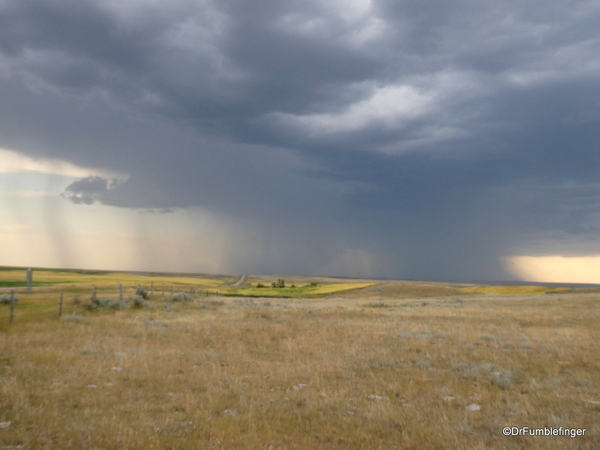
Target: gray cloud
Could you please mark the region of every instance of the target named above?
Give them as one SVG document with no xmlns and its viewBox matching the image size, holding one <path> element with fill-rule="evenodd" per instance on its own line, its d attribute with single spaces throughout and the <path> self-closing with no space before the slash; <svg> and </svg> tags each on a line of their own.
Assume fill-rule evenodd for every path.
<svg viewBox="0 0 600 450">
<path fill-rule="evenodd" d="M 72 183 L 66 187 L 63 196 L 76 204 L 92 204 L 102 198 L 108 190 L 108 180 L 99 176 L 88 176 Z"/>
<path fill-rule="evenodd" d="M 60 157 L 81 165 L 125 171 L 131 175 L 127 181 L 109 188 L 106 181 L 90 178 L 74 182 L 63 194 L 73 202 L 100 202 L 120 207 L 162 209 L 202 206 L 237 221 L 254 222 L 274 262 L 243 270 L 314 272 L 321 262 L 350 247 L 375 254 L 381 263 L 375 273 L 384 276 L 484 278 L 505 276 L 498 258 L 521 251 L 583 251 L 579 239 L 589 240 L 585 252 L 598 253 L 598 188 L 600 11 L 593 2 L 577 1 L 567 4 L 453 1 L 354 2 L 286 1 L 174 2 L 150 5 L 143 2 L 6 0 L 0 6 L 0 145 L 36 155 Z"/>
</svg>

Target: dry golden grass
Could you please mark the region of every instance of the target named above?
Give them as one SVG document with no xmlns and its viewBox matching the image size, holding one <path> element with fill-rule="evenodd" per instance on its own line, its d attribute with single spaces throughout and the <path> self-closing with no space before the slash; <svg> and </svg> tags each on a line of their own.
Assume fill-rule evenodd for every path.
<svg viewBox="0 0 600 450">
<path fill-rule="evenodd" d="M 329 298 L 255 300 L 218 297 L 200 297 L 193 303 L 181 304 L 153 299 L 153 308 L 112 312 L 84 312 L 66 319 L 18 322 L 0 335 L 0 422 L 11 422 L 0 430 L 0 448 L 45 449 L 408 449 L 594 449 L 600 447 L 600 374 L 598 357 L 600 298 L 595 294 L 522 295 L 511 297 L 465 294 L 450 285 L 414 284 L 416 295 L 410 298 L 410 283 L 387 283 Z M 585 437 L 503 437 L 503 426 L 587 428 Z M 470 404 L 480 405 L 480 411 L 468 411 Z"/>
</svg>

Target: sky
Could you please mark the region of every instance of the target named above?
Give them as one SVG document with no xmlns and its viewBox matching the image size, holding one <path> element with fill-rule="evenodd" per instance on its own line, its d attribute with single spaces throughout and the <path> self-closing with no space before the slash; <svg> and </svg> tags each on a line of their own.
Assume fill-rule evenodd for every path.
<svg viewBox="0 0 600 450">
<path fill-rule="evenodd" d="M 8 265 L 137 270 L 461 280 L 515 280 L 600 283 L 600 5 L 599 1 L 405 0 L 0 0 L 0 264 Z"/>
</svg>

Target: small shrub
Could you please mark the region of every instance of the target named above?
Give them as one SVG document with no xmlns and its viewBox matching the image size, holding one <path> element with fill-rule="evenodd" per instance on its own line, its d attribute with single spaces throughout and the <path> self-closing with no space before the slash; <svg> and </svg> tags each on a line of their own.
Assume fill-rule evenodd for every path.
<svg viewBox="0 0 600 450">
<path fill-rule="evenodd" d="M 246 298 L 242 299 L 235 299 L 233 303 L 237 305 L 245 306 L 249 307 L 253 307 L 257 306 L 253 299 L 251 298 Z"/>
<path fill-rule="evenodd" d="M 492 376 L 492 383 L 496 385 L 505 390 L 510 388 L 514 384 L 517 374 L 517 370 L 512 370 L 504 372 L 495 372 Z"/>
<path fill-rule="evenodd" d="M 150 307 L 150 303 L 146 301 L 144 297 L 141 295 L 137 295 L 133 297 L 133 304 L 134 308 L 139 308 Z"/>
<path fill-rule="evenodd" d="M 205 300 L 207 301 L 202 301 L 202 308 L 205 309 L 218 309 L 216 308 L 222 306 L 226 303 L 223 301 L 210 300 L 212 301 Z"/>
<path fill-rule="evenodd" d="M 18 301 L 18 297 L 16 294 L 12 294 L 6 293 L 1 295 L 0 296 L 0 303 L 3 304 L 10 304 L 11 302 L 11 294 L 12 296 L 12 301 L 14 301 L 16 303 Z"/>
<path fill-rule="evenodd" d="M 368 304 L 364 305 L 367 307 L 378 308 L 388 308 L 392 306 L 385 303 L 382 301 L 379 302 L 372 302 Z"/>
<path fill-rule="evenodd" d="M 372 361 L 370 365 L 372 368 L 393 367 L 397 364 L 396 363 L 395 359 L 377 359 Z"/>
<path fill-rule="evenodd" d="M 149 295 L 147 291 L 139 285 L 136 290 L 136 296 L 139 296 L 143 298 L 141 299 L 147 300 L 149 297 Z"/>
<path fill-rule="evenodd" d="M 171 301 L 184 302 L 190 302 L 194 301 L 193 297 L 187 293 L 183 292 L 178 292 L 180 293 L 173 294 L 171 297 Z"/>
<path fill-rule="evenodd" d="M 69 322 L 74 322 L 78 323 L 83 321 L 83 319 L 80 315 L 72 314 L 67 314 L 62 316 L 62 320 Z"/>
<path fill-rule="evenodd" d="M 126 307 L 126 304 L 109 298 L 101 298 L 96 297 L 92 298 L 88 307 L 91 310 L 106 309 L 110 310 L 119 309 Z"/>
<path fill-rule="evenodd" d="M 256 286 L 256 288 L 266 288 L 266 286 L 264 284 L 260 283 L 259 282 Z"/>
<path fill-rule="evenodd" d="M 431 368 L 431 364 L 430 361 L 426 360 L 421 360 L 416 363 L 416 364 L 419 369 L 424 370 L 429 369 Z"/>
<path fill-rule="evenodd" d="M 310 285 L 311 287 L 315 287 L 319 285 L 315 282 L 314 282 L 310 283 Z"/>
<path fill-rule="evenodd" d="M 400 333 L 398 336 L 401 338 L 411 338 L 432 339 L 444 339 L 448 337 L 448 333 L 433 333 L 427 329 L 423 331 L 415 332 L 410 332 Z"/>
<path fill-rule="evenodd" d="M 479 366 L 479 370 L 484 373 L 488 373 L 493 372 L 496 370 L 496 366 L 492 363 L 484 362 L 486 363 L 481 363 Z"/>
</svg>

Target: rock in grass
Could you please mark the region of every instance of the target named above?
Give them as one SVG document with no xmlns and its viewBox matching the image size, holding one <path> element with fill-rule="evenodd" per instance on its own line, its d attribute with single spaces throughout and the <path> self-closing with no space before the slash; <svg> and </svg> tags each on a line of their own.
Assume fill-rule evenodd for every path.
<svg viewBox="0 0 600 450">
<path fill-rule="evenodd" d="M 367 398 L 370 400 L 389 400 L 389 397 L 385 396 L 375 395 L 369 395 Z"/>
</svg>

